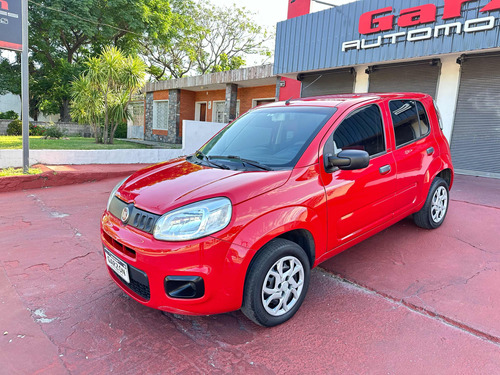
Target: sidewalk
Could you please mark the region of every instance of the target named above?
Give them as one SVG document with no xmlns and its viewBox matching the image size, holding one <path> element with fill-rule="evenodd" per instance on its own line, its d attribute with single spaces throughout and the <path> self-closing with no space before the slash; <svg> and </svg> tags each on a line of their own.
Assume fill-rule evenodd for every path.
<svg viewBox="0 0 500 375">
<path fill-rule="evenodd" d="M 0 193 L 7 192 L 67 185 L 78 184 L 123 176 L 127 176 L 138 170 L 148 166 L 150 164 L 91 164 L 87 165 L 34 165 L 33 167 L 42 169 L 43 173 L 36 175 L 29 175 L 5 177 L 0 177 Z"/>
<path fill-rule="evenodd" d="M 106 270 L 99 233 L 99 221 L 111 190 L 118 180 L 142 166 L 100 166 L 91 168 L 60 166 L 50 171 L 74 184 L 70 177 L 86 171 L 88 182 L 102 177 L 100 182 L 0 194 L 3 212 L 0 216 L 0 366 L 0 374 L 160 374 L 164 373 L 187 374 L 394 374 L 417 375 L 424 374 L 469 375 L 498 374 L 500 367 L 500 281 L 498 233 L 500 226 L 500 180 L 457 175 L 447 219 L 441 228 L 434 231 L 422 230 L 406 219 L 324 263 L 314 270 L 307 298 L 296 316 L 284 325 L 268 329 L 256 326 L 239 312 L 210 316 L 193 317 L 159 313 L 128 298 L 111 280 Z"/>
</svg>

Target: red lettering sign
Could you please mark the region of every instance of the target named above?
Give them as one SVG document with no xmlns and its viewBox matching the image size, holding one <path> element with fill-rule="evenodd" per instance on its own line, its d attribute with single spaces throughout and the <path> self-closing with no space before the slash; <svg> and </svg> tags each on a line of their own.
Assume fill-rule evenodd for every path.
<svg viewBox="0 0 500 375">
<path fill-rule="evenodd" d="M 360 34 L 370 34 L 378 32 L 392 30 L 394 22 L 394 15 L 389 15 L 382 17 L 375 17 L 393 11 L 393 7 L 387 7 L 381 9 L 365 13 L 361 15 L 358 29 Z"/>
<path fill-rule="evenodd" d="M 0 9 L 8 11 L 9 9 L 9 7 L 7 1 L 3 0 L 0 0 Z"/>
<path fill-rule="evenodd" d="M 474 0 L 446 0 L 445 3 L 443 17 L 444 20 L 461 17 L 462 5 L 469 2 Z M 480 12 L 484 12 L 496 10 L 500 10 L 500 0 L 491 0 L 487 5 L 480 10 Z"/>
<path fill-rule="evenodd" d="M 403 27 L 407 27 L 434 22 L 436 21 L 437 7 L 433 4 L 424 5 L 415 7 L 402 10 L 399 18 L 398 19 L 398 26 Z"/>
<path fill-rule="evenodd" d="M 481 12 L 485 12 L 489 11 L 498 10 L 500 9 L 500 0 L 493 0 L 485 6 L 485 7 L 481 9 Z"/>
</svg>

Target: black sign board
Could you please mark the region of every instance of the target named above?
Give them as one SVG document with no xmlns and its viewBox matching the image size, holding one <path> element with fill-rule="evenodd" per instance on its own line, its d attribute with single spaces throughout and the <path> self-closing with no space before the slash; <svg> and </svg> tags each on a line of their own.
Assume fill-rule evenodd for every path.
<svg viewBox="0 0 500 375">
<path fill-rule="evenodd" d="M 0 48 L 8 49 L 18 51 L 22 51 L 22 23 L 21 0 L 0 0 Z"/>
</svg>

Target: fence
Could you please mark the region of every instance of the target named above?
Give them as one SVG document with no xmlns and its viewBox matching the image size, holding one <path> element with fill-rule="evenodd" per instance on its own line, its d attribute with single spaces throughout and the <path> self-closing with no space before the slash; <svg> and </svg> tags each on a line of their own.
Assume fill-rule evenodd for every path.
<svg viewBox="0 0 500 375">
<path fill-rule="evenodd" d="M 53 124 L 57 126 L 57 127 L 61 129 L 66 131 L 66 135 L 71 136 L 80 136 L 85 137 L 83 136 L 91 137 L 91 129 L 89 125 L 81 125 L 77 123 L 68 123 L 58 122 Z M 0 120 L 0 135 L 7 135 L 7 129 L 8 125 L 12 120 Z M 48 127 L 53 123 L 45 122 L 36 122 L 32 121 L 31 124 L 35 125 Z"/>
</svg>

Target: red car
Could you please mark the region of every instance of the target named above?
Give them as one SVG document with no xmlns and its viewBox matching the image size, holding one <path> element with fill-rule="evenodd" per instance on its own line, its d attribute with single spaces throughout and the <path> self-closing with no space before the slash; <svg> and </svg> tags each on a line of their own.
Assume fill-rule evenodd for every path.
<svg viewBox="0 0 500 375">
<path fill-rule="evenodd" d="M 439 227 L 445 219 L 453 177 L 453 170 L 448 142 L 442 132 L 438 113 L 430 96 L 416 93 L 392 93 L 317 97 L 270 104 L 250 111 L 227 126 L 194 154 L 143 169 L 118 184 L 111 193 L 101 224 L 101 233 L 108 270 L 114 281 L 135 300 L 149 307 L 180 314 L 216 314 L 241 309 L 251 320 L 263 326 L 275 326 L 291 318 L 302 304 L 309 285 L 311 268 L 410 215 L 418 226 L 430 229 Z"/>
</svg>

